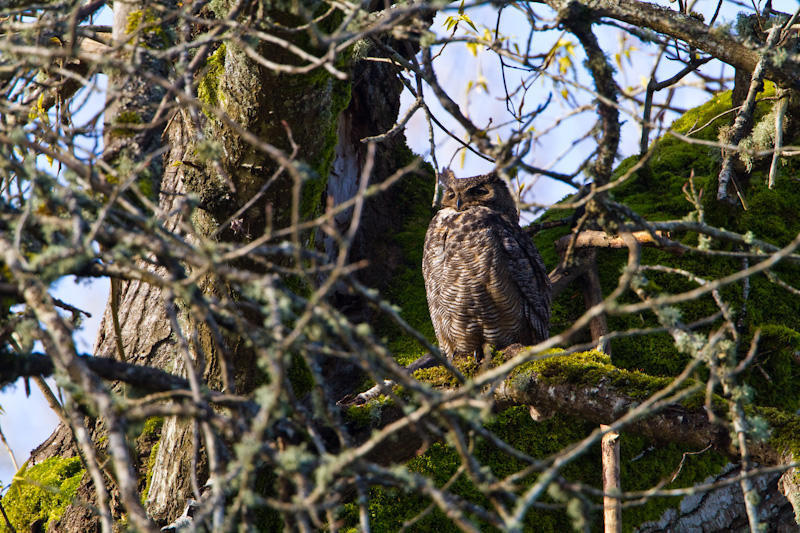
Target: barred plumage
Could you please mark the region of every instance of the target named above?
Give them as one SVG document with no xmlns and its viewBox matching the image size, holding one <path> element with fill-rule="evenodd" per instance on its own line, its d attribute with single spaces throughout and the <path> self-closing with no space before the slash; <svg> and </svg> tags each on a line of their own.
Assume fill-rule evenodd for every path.
<svg viewBox="0 0 800 533">
<path fill-rule="evenodd" d="M 446 356 L 481 354 L 486 343 L 501 349 L 515 343 L 530 345 L 549 337 L 551 290 L 548 275 L 542 259 L 531 238 L 520 226 L 516 205 L 505 183 L 494 173 L 457 180 L 449 169 L 444 169 L 440 180 L 444 190 L 441 210 L 433 217 L 426 235 L 422 267 L 425 281 L 429 309 L 440 348 Z"/>
</svg>

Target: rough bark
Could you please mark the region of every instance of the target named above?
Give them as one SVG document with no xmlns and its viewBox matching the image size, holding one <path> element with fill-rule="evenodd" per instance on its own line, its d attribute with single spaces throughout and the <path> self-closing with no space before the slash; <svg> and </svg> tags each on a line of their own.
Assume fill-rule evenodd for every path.
<svg viewBox="0 0 800 533">
<path fill-rule="evenodd" d="M 619 494 L 621 491 L 620 468 L 619 433 L 611 430 L 608 426 L 601 425 L 601 430 L 610 430 L 602 437 L 601 446 L 603 477 L 603 491 L 607 494 Z M 621 503 L 619 499 L 612 496 L 604 496 L 604 533 L 617 533 L 622 530 L 621 509 Z"/>
<path fill-rule="evenodd" d="M 714 531 L 745 532 L 749 531 L 747 517 L 744 511 L 744 498 L 737 484 L 733 483 L 709 492 L 686 496 L 677 509 L 673 508 L 666 511 L 659 520 L 643 524 L 636 530 L 642 533 L 664 533 L 672 531 Z M 798 530 L 791 505 L 780 491 L 781 474 L 767 474 L 754 478 L 753 484 L 757 492 L 761 497 L 758 508 L 759 517 L 768 525 L 768 530 L 778 533 L 788 533 Z M 730 463 L 720 475 L 709 478 L 704 482 L 711 483 L 722 482 L 738 474 L 738 467 Z"/>
<path fill-rule="evenodd" d="M 519 374 L 500 385 L 494 394 L 499 408 L 512 405 L 534 405 L 542 409 L 578 417 L 598 424 L 609 424 L 640 404 L 639 400 L 619 394 L 613 384 L 604 379 L 590 387 L 576 387 L 569 384 L 548 383 L 548 379 L 540 379 L 536 372 Z M 735 458 L 738 454 L 731 447 L 729 434 L 725 429 L 709 423 L 707 414 L 701 409 L 690 410 L 679 405 L 671 405 L 668 409 L 639 420 L 626 427 L 626 431 L 644 436 L 656 443 L 679 441 L 700 449 L 711 443 L 715 449 Z M 777 457 L 772 455 L 773 465 Z"/>
<path fill-rule="evenodd" d="M 324 157 L 323 151 L 329 149 L 319 131 L 320 118 L 334 120 L 329 114 L 337 112 L 332 104 L 333 78 L 321 83 L 310 83 L 306 77 L 270 74 L 229 46 L 225 57 L 225 75 L 220 90 L 225 92 L 226 113 L 239 127 L 262 132 L 264 141 L 288 149 L 287 129 L 301 148 L 298 158 L 308 161 Z M 163 222 L 165 229 L 182 235 L 181 195 L 189 190 L 200 195 L 206 210 L 192 220 L 202 235 L 218 230 L 227 216 L 246 203 L 277 168 L 276 163 L 244 142 L 230 124 L 214 122 L 215 138 L 221 140 L 229 157 L 222 163 L 232 180 L 233 192 L 211 168 L 177 163 L 193 160 L 194 125 L 189 114 L 179 110 L 168 131 L 169 150 L 165 156 L 160 184 L 159 206 L 162 213 L 178 213 Z M 390 64 L 364 63 L 354 66 L 351 85 L 352 97 L 337 126 L 338 143 L 326 195 L 339 204 L 355 191 L 366 159 L 366 147 L 360 139 L 390 130 L 398 113 L 400 86 Z M 187 374 L 175 344 L 161 289 L 142 281 L 119 282 L 119 318 L 123 348 L 128 363 L 164 370 L 180 377 Z M 148 514 L 162 525 L 180 514 L 186 497 L 191 494 L 192 425 L 169 417 L 164 424 L 148 496 Z M 402 217 L 391 214 L 404 208 L 392 192 L 368 200 L 363 217 L 374 222 L 362 227 L 352 248 L 350 262 L 373 256 L 377 247 L 390 261 L 368 266 L 359 274 L 367 285 L 386 284 L 404 259 L 403 252 L 386 242 L 385 236 L 393 231 Z M 265 206 L 271 205 L 275 227 L 289 225 L 293 180 L 285 175 L 269 189 L 268 194 L 244 214 L 244 229 L 253 238 L 266 226 Z M 405 163 L 396 154 L 405 145 L 402 134 L 378 145 L 371 182 L 380 183 Z M 237 393 L 252 391 L 256 365 L 252 353 L 230 338 Z M 196 369 L 213 388 L 222 387 L 220 354 L 208 332 L 200 332 L 205 355 L 205 367 Z M 110 300 L 97 337 L 95 355 L 112 359 L 118 358 L 112 306 Z M 33 454 L 39 461 L 54 455 L 70 456 L 75 453 L 67 427 L 62 426 Z M 360 372 L 338 360 L 330 360 L 325 374 L 338 376 L 334 383 L 343 395 L 362 379 Z M 334 297 L 360 321 L 370 318 L 366 307 L 343 290 Z M 97 527 L 96 517 L 69 509 L 65 515 L 70 520 L 84 520 L 88 529 Z M 207 281 L 199 287 L 208 292 L 227 290 Z M 350 225 L 350 212 L 338 218 L 343 229 Z M 244 239 L 223 226 L 224 238 Z M 317 196 L 311 203 L 324 203 L 324 196 Z"/>
</svg>

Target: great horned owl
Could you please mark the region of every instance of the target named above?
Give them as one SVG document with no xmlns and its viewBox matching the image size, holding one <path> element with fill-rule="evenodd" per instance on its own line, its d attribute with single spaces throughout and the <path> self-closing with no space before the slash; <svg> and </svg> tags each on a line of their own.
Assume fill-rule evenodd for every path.
<svg viewBox="0 0 800 533">
<path fill-rule="evenodd" d="M 550 281 L 543 261 L 531 238 L 519 225 L 519 215 L 514 201 L 504 181 L 495 173 L 458 180 L 448 168 L 439 177 L 444 190 L 441 210 L 434 216 L 427 231 L 422 265 L 430 314 L 440 349 L 449 358 L 482 354 L 486 343 L 501 349 L 515 343 L 530 345 L 548 338 L 551 296 Z"/>
</svg>

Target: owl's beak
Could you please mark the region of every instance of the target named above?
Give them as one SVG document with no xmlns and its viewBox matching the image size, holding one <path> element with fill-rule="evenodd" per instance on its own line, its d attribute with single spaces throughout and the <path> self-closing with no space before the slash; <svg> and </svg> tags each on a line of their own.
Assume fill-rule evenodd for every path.
<svg viewBox="0 0 800 533">
<path fill-rule="evenodd" d="M 456 200 L 456 207 L 457 211 L 460 211 L 461 202 L 461 198 L 460 195 L 457 195 Z"/>
</svg>

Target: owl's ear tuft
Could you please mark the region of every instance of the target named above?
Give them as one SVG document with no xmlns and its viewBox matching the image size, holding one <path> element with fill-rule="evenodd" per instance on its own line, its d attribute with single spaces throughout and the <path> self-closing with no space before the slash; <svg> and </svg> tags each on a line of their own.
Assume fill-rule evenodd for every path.
<svg viewBox="0 0 800 533">
<path fill-rule="evenodd" d="M 449 168 L 445 167 L 442 170 L 439 176 L 439 181 L 442 185 L 446 187 L 450 187 L 452 183 L 456 178 L 453 172 Z"/>
<path fill-rule="evenodd" d="M 499 174 L 495 171 L 485 175 L 485 183 L 492 183 L 497 182 L 500 178 L 499 179 Z"/>
</svg>

